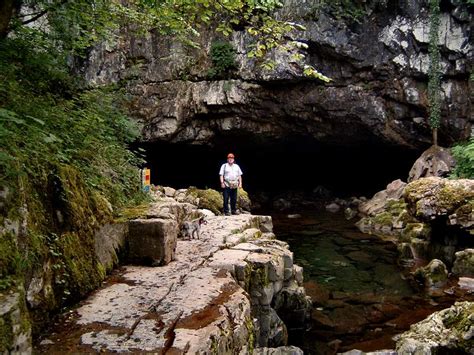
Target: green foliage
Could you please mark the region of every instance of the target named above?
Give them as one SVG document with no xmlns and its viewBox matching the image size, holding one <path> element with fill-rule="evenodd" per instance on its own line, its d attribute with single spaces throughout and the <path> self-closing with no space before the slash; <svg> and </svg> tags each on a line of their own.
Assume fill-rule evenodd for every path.
<svg viewBox="0 0 474 355">
<path fill-rule="evenodd" d="M 138 127 L 122 113 L 123 102 L 118 91 L 108 88 L 83 91 L 78 88 L 75 78 L 70 76 L 60 54 L 37 47 L 26 38 L 19 37 L 14 39 L 6 39 L 0 42 L 0 137 L 1 141 L 0 160 L 0 185 L 10 187 L 17 192 L 21 189 L 20 178 L 26 178 L 39 186 L 45 186 L 49 176 L 61 165 L 71 165 L 79 170 L 91 190 L 98 190 L 115 204 L 123 204 L 136 193 L 139 183 L 135 166 L 141 162 L 127 148 L 127 144 L 133 141 L 138 135 Z"/>
<path fill-rule="evenodd" d="M 438 33 L 440 22 L 440 15 L 439 0 L 429 0 L 430 18 L 429 47 L 429 53 L 430 63 L 428 77 L 429 75 L 428 88 L 429 111 L 430 109 L 429 120 L 430 126 L 434 129 L 439 128 L 441 119 L 441 100 L 440 87 L 441 83 L 440 54 L 438 46 L 439 37 Z"/>
<path fill-rule="evenodd" d="M 344 20 L 350 23 L 356 23 L 361 24 L 368 14 L 371 9 L 379 5 L 382 5 L 383 2 L 377 0 L 367 1 L 341 0 L 319 0 L 313 5 L 305 16 L 306 20 L 315 20 L 319 17 L 321 12 L 323 9 L 339 20 Z"/>
<path fill-rule="evenodd" d="M 12 233 L 4 233 L 0 239 L 0 291 L 8 289 L 14 285 L 19 270 L 17 261 L 19 258 L 18 248 L 17 248 L 14 237 Z"/>
<path fill-rule="evenodd" d="M 207 76 L 211 79 L 217 79 L 228 78 L 230 75 L 232 70 L 236 69 L 235 56 L 236 52 L 232 45 L 228 42 L 214 42 L 211 46 L 210 54 L 213 65 L 209 71 Z"/>
<path fill-rule="evenodd" d="M 456 165 L 452 173 L 451 177 L 456 178 L 461 178 L 474 179 L 474 137 L 467 143 L 455 145 L 451 150 L 456 161 Z"/>
</svg>

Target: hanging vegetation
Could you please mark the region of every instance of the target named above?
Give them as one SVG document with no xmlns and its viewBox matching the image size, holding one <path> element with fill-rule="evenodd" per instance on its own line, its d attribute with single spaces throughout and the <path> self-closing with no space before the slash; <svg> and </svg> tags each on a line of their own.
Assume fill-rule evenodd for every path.
<svg viewBox="0 0 474 355">
<path fill-rule="evenodd" d="M 440 13 L 439 0 L 429 0 L 430 20 L 429 45 L 429 55 L 430 61 L 428 77 L 429 77 L 428 86 L 429 114 L 429 123 L 433 133 L 433 144 L 438 145 L 437 133 L 441 122 L 441 86 L 440 51 L 438 46 L 439 38 Z"/>
</svg>

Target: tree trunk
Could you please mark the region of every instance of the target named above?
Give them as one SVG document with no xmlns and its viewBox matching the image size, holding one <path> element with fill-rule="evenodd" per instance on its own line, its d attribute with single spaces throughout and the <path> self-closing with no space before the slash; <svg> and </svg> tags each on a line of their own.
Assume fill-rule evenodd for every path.
<svg viewBox="0 0 474 355">
<path fill-rule="evenodd" d="M 1 0 L 0 3 L 0 38 L 5 38 L 7 35 L 9 31 L 9 25 L 15 9 L 17 1 L 15 0 Z"/>
<path fill-rule="evenodd" d="M 432 130 L 433 144 L 434 146 L 438 146 L 438 130 L 437 128 L 433 128 Z"/>
</svg>

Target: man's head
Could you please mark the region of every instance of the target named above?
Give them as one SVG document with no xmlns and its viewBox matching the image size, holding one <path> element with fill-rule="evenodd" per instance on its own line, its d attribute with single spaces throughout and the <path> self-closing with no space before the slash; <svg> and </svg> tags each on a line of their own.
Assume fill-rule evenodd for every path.
<svg viewBox="0 0 474 355">
<path fill-rule="evenodd" d="M 234 154 L 230 153 L 227 155 L 227 159 L 229 163 L 233 163 L 234 161 Z"/>
</svg>

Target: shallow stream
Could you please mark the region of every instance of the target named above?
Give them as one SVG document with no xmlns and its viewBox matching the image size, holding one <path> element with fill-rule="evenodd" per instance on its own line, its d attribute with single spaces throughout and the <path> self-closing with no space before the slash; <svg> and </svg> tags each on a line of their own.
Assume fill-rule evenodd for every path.
<svg viewBox="0 0 474 355">
<path fill-rule="evenodd" d="M 274 225 L 274 231 L 278 239 L 288 242 L 296 263 L 304 268 L 305 292 L 312 297 L 314 309 L 308 329 L 289 329 L 289 344 L 301 347 L 306 354 L 330 354 L 356 349 L 367 351 L 395 348 L 393 336 L 407 330 L 410 325 L 423 319 L 433 312 L 450 306 L 457 300 L 465 299 L 474 300 L 474 296 L 450 292 L 454 287 L 434 291 L 429 296 L 415 285 L 411 284 L 407 276 L 410 270 L 403 269 L 397 265 L 397 248 L 392 241 L 375 236 L 361 233 L 354 225 L 354 220 L 346 221 L 342 215 L 319 211 L 302 211 L 299 218 L 288 218 L 288 214 L 272 214 Z"/>
</svg>

